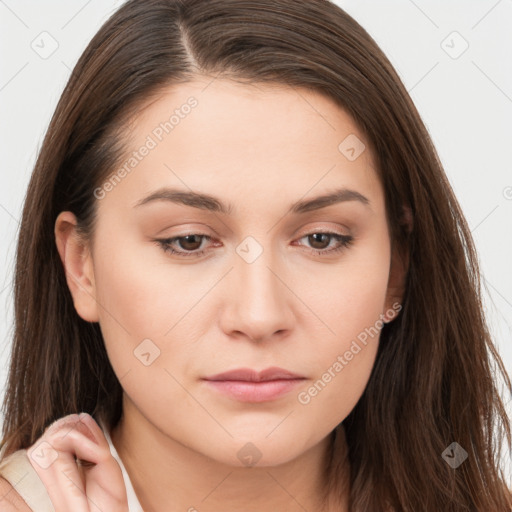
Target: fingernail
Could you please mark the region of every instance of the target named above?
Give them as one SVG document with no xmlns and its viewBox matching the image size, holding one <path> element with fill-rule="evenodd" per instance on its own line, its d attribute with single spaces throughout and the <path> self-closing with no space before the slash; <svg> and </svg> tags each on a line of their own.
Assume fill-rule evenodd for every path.
<svg viewBox="0 0 512 512">
<path fill-rule="evenodd" d="M 84 433 L 84 435 L 96 444 L 99 445 L 99 442 L 98 442 L 89 426 L 84 422 L 85 428 L 86 426 L 86 431 L 82 433 Z M 89 414 L 85 413 L 80 413 L 78 417 L 79 417 L 79 420 L 84 420 L 85 418 L 86 422 L 89 417 L 93 420 L 94 420 Z"/>
</svg>

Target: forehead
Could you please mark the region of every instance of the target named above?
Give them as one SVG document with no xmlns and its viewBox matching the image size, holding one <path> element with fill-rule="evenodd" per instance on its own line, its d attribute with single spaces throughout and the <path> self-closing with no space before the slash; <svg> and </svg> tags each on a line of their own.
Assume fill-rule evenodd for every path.
<svg viewBox="0 0 512 512">
<path fill-rule="evenodd" d="M 346 187 L 358 190 L 366 196 L 378 195 L 380 191 L 371 153 L 365 138 L 350 115 L 331 99 L 315 91 L 278 84 L 243 84 L 224 79 L 203 78 L 192 82 L 171 85 L 146 104 L 131 121 L 126 133 L 127 150 L 117 169 L 125 169 L 109 196 L 128 201 L 132 206 L 145 195 L 165 186 L 208 193 L 226 199 L 226 203 L 236 204 L 252 195 L 261 199 L 283 201 L 289 194 L 291 204 L 310 193 L 316 195 L 335 188 Z"/>
</svg>

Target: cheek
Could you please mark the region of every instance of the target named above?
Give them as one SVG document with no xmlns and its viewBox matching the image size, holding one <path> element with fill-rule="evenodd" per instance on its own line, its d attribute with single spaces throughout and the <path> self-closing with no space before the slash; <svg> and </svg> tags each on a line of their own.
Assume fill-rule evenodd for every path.
<svg viewBox="0 0 512 512">
<path fill-rule="evenodd" d="M 327 274 L 318 276 L 324 285 L 314 288 L 308 283 L 309 289 L 315 289 L 315 293 L 308 298 L 315 306 L 325 324 L 329 327 L 328 344 L 332 350 L 347 350 L 351 340 L 357 337 L 367 329 L 371 328 L 384 312 L 389 275 L 390 255 L 389 243 L 385 235 L 385 229 L 382 236 L 373 235 L 359 242 L 358 246 L 353 248 L 339 267 L 329 270 Z"/>
<path fill-rule="evenodd" d="M 329 328 L 312 355 L 310 366 L 316 370 L 316 380 L 298 396 L 298 402 L 319 420 L 335 425 L 346 417 L 354 407 L 364 391 L 371 373 L 377 353 L 384 309 L 389 272 L 389 247 L 384 239 L 355 255 L 353 260 L 333 278 L 328 288 L 324 288 L 324 295 L 318 295 L 315 303 L 318 311 L 322 312 L 321 318 Z"/>
<path fill-rule="evenodd" d="M 191 324 L 183 318 L 197 300 L 200 284 L 197 279 L 188 281 L 182 272 L 172 272 L 158 253 L 158 248 L 129 241 L 129 237 L 117 236 L 115 238 L 103 237 L 98 246 L 95 269 L 96 296 L 98 304 L 101 329 L 109 357 L 116 373 L 120 376 L 133 369 L 140 370 L 141 363 L 151 362 L 151 368 L 165 366 L 164 362 L 167 358 L 166 345 L 173 335 L 180 332 L 180 339 L 194 336 L 193 331 L 186 335 L 181 331 Z M 173 359 L 178 362 L 185 354 L 187 349 L 186 344 L 182 344 L 183 354 L 178 350 L 173 350 Z M 151 379 L 155 372 L 146 372 L 146 377 Z"/>
<path fill-rule="evenodd" d="M 97 299 L 100 305 L 100 323 L 129 334 L 134 341 L 140 338 L 151 337 L 163 337 L 192 307 L 201 293 L 205 293 L 208 284 L 197 278 L 198 272 L 193 265 L 173 266 L 166 261 L 165 256 L 158 247 L 150 242 L 129 241 L 128 237 L 118 237 L 117 241 L 105 241 L 95 258 L 98 263 L 95 268 Z"/>
<path fill-rule="evenodd" d="M 365 293 L 354 294 L 352 301 L 345 303 L 339 302 L 337 316 L 330 316 L 330 324 L 337 335 L 329 335 L 318 343 L 316 350 L 310 354 L 311 368 L 315 368 L 315 375 L 308 387 L 303 388 L 297 395 L 297 400 L 307 416 L 315 418 L 319 422 L 332 428 L 345 419 L 357 403 L 364 391 L 373 368 L 378 348 L 380 332 L 383 325 L 380 315 L 382 311 L 382 291 L 376 288 L 373 295 L 370 289 Z"/>
<path fill-rule="evenodd" d="M 154 258 L 156 248 L 149 251 L 154 259 L 148 258 L 148 248 L 143 249 L 135 244 L 122 246 L 120 236 L 117 240 L 105 241 L 96 257 L 95 277 L 101 329 L 110 362 L 126 394 L 134 400 L 140 408 L 149 411 L 161 411 L 163 404 L 179 406 L 181 411 L 192 407 L 190 397 L 177 382 L 181 380 L 181 372 L 190 372 L 194 346 L 192 342 L 200 337 L 198 323 L 189 321 L 193 314 L 187 316 L 200 294 L 204 294 L 204 283 L 192 280 L 180 271 L 171 271 L 164 261 Z"/>
</svg>

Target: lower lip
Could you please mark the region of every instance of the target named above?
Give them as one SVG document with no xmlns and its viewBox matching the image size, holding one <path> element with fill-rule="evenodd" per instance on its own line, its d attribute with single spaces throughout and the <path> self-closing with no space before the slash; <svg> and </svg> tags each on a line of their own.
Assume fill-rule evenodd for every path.
<svg viewBox="0 0 512 512">
<path fill-rule="evenodd" d="M 289 392 L 305 380 L 303 379 L 283 379 L 260 382 L 238 381 L 214 381 L 206 380 L 207 383 L 218 391 L 239 401 L 246 402 L 262 402 L 274 400 Z"/>
</svg>

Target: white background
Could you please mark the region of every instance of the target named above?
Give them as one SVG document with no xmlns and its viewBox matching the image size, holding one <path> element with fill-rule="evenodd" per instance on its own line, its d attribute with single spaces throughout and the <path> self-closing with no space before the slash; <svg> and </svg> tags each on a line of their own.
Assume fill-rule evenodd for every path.
<svg viewBox="0 0 512 512">
<path fill-rule="evenodd" d="M 512 39 L 512 0 L 390 0 L 386 1 L 338 0 L 338 4 L 357 20 L 373 37 L 391 60 L 409 91 L 436 145 L 447 174 L 464 211 L 476 243 L 484 278 L 485 310 L 497 345 L 508 371 L 512 374 Z M 56 1 L 0 0 L 0 304 L 0 394 L 3 398 L 12 334 L 12 284 L 15 244 L 24 194 L 48 122 L 75 62 L 99 27 L 122 2 L 104 0 Z M 44 46 L 48 51 L 58 44 L 53 54 L 43 60 L 32 47 Z M 510 412 L 512 403 L 508 394 L 506 398 Z"/>
</svg>

